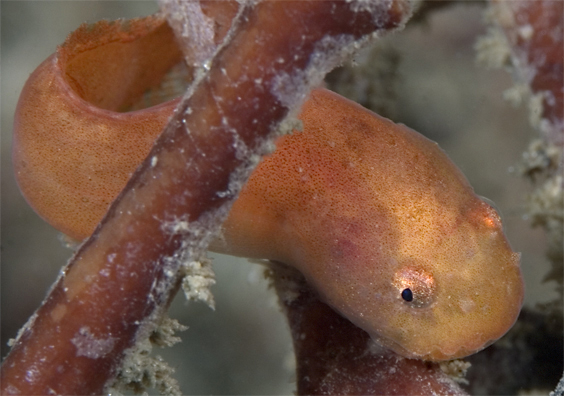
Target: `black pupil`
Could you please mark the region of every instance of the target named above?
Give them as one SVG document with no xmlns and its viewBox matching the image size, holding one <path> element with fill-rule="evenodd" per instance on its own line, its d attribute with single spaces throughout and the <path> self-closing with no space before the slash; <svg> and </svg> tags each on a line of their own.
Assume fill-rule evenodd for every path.
<svg viewBox="0 0 564 396">
<path fill-rule="evenodd" d="M 412 291 L 408 288 L 407 288 L 402 291 L 401 296 L 405 301 L 410 302 L 413 300 L 413 295 Z"/>
</svg>

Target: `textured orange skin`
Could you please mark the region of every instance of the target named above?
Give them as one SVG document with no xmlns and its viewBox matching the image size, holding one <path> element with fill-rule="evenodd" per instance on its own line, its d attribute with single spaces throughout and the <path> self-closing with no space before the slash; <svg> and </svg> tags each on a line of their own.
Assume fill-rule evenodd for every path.
<svg viewBox="0 0 564 396">
<path fill-rule="evenodd" d="M 167 70 L 181 59 L 181 54 L 174 42 L 172 32 L 164 20 L 156 16 L 119 23 L 102 21 L 92 26 L 84 25 L 72 34 L 56 53 L 43 62 L 31 75 L 21 93 L 15 116 L 12 157 L 18 185 L 29 204 L 51 225 L 77 240 L 82 240 L 91 234 L 110 204 L 124 186 L 132 173 L 145 157 L 176 106 L 177 101 L 172 101 L 140 111 L 121 113 L 117 112 L 128 107 L 147 89 L 158 84 Z M 158 61 L 147 57 L 147 53 L 153 55 Z"/>
<path fill-rule="evenodd" d="M 322 299 L 384 345 L 407 357 L 435 360 L 459 358 L 480 350 L 504 334 L 516 320 L 524 296 L 518 255 L 512 252 L 503 234 L 499 217 L 490 206 L 477 197 L 464 177 L 435 143 L 408 129 L 390 122 L 327 90 L 315 90 L 303 109 L 304 131 L 280 138 L 277 151 L 260 164 L 237 200 L 224 227 L 224 238 L 214 244 L 214 250 L 241 256 L 277 260 L 297 267 L 318 291 Z M 36 69 L 22 92 L 16 116 L 13 155 L 20 188 L 34 209 L 55 227 L 78 240 L 88 237 L 136 166 L 143 159 L 174 108 L 174 102 L 136 112 L 115 113 L 139 93 L 131 92 L 114 101 L 124 89 L 119 73 L 100 89 L 96 63 L 84 58 L 73 74 L 67 66 L 74 56 L 89 55 L 83 47 L 71 55 L 62 49 Z M 134 43 L 160 29 L 156 19 L 153 26 L 140 25 L 129 35 L 118 30 L 118 44 Z M 93 59 L 109 57 L 113 50 L 103 51 L 100 44 L 117 41 L 103 35 L 92 43 Z M 401 291 L 408 287 L 414 292 L 414 301 L 409 303 L 401 299 Z M 151 81 L 133 81 L 128 86 L 148 86 Z M 155 36 L 156 47 L 162 47 L 163 37 Z M 158 80 L 160 71 L 149 75 Z"/>
<path fill-rule="evenodd" d="M 384 345 L 406 357 L 436 360 L 460 358 L 482 349 L 503 335 L 515 322 L 522 304 L 524 288 L 519 266 L 519 255 L 512 251 L 503 233 L 499 215 L 476 195 L 462 174 L 435 143 L 404 126 L 395 124 L 327 90 L 315 90 L 301 111 L 305 131 L 279 138 L 276 151 L 259 165 L 237 200 L 224 227 L 224 241 L 216 243 L 215 250 L 246 257 L 265 258 L 290 264 L 300 270 L 319 292 L 323 300 Z M 414 302 L 405 302 L 400 293 L 413 273 L 423 275 L 425 283 L 413 284 Z"/>
</svg>

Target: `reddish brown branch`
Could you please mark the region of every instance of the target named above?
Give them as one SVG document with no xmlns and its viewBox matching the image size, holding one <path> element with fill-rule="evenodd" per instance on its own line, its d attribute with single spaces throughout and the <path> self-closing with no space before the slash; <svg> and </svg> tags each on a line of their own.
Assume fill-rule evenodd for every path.
<svg viewBox="0 0 564 396">
<path fill-rule="evenodd" d="M 205 248 L 210 237 L 220 224 L 240 186 L 232 176 L 235 171 L 247 176 L 253 154 L 263 152 L 267 137 L 271 137 L 287 114 L 304 98 L 304 85 L 309 82 L 303 71 L 324 56 L 323 68 L 329 70 L 328 59 L 334 61 L 344 35 L 357 40 L 377 30 L 396 27 L 406 15 L 407 5 L 399 0 L 395 2 L 363 3 L 336 1 L 284 2 L 266 1 L 253 7 L 245 6 L 229 43 L 215 58 L 212 67 L 194 88 L 188 99 L 184 100 L 145 161 L 113 204 L 99 227 L 77 252 L 41 307 L 23 331 L 3 365 L 1 374 L 3 394 L 100 394 L 109 380 L 115 376 L 126 351 L 153 330 L 178 281 L 178 268 L 182 260 L 197 259 Z M 277 94 L 281 76 L 297 84 L 283 86 L 283 95 Z M 324 51 L 315 53 L 323 39 Z"/>
</svg>

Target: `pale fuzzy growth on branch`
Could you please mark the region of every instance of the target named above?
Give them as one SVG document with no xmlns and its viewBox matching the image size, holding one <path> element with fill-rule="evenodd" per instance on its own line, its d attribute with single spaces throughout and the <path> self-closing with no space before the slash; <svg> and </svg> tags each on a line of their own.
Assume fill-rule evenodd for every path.
<svg viewBox="0 0 564 396">
<path fill-rule="evenodd" d="M 201 301 L 208 305 L 211 309 L 215 309 L 215 301 L 210 289 L 210 287 L 216 283 L 211 261 L 211 260 L 205 257 L 197 261 L 191 261 L 184 264 L 181 269 L 185 274 L 182 282 L 182 286 L 185 296 L 188 301 Z"/>
<path fill-rule="evenodd" d="M 477 41 L 476 46 L 478 62 L 492 68 L 506 68 L 512 75 L 516 84 L 506 95 L 514 103 L 529 102 L 529 106 L 531 125 L 540 132 L 541 136 L 550 143 L 561 147 L 564 143 L 564 123 L 562 117 L 562 99 L 564 90 L 562 76 L 562 48 L 563 42 L 562 3 L 542 0 L 532 2 L 526 1 L 492 1 L 485 15 L 486 23 L 490 26 L 486 35 Z"/>
<path fill-rule="evenodd" d="M 200 220 L 190 223 L 187 216 L 167 221 L 163 221 L 161 226 L 165 232 L 172 236 L 177 235 L 182 235 L 182 247 L 165 260 L 174 263 L 180 263 L 179 269 L 182 279 L 182 286 L 185 296 L 188 301 L 201 301 L 208 305 L 210 308 L 215 309 L 215 303 L 213 295 L 210 289 L 216 282 L 211 260 L 206 257 L 205 252 L 206 248 L 213 239 L 217 236 L 217 232 L 208 232 L 213 228 L 215 220 L 213 216 L 204 215 Z M 191 241 L 202 241 L 195 246 Z"/>
<path fill-rule="evenodd" d="M 510 58 L 511 54 L 509 44 L 506 37 L 501 29 L 494 27 L 489 27 L 486 35 L 479 37 L 475 44 L 475 48 L 477 52 L 476 59 L 478 64 L 486 68 L 495 69 L 506 67 L 510 64 Z M 486 14 L 486 19 L 491 20 L 492 18 L 491 13 Z"/>
<path fill-rule="evenodd" d="M 564 225 L 564 181 L 562 175 L 562 148 L 551 144 L 542 139 L 535 139 L 530 144 L 528 148 L 523 154 L 521 169 L 521 174 L 531 180 L 537 188 L 529 196 L 527 202 L 528 216 L 533 226 L 541 226 L 547 231 L 548 243 L 547 256 L 552 265 L 550 272 L 545 275 L 544 281 L 556 281 L 560 298 L 543 306 L 555 312 L 562 313 L 563 279 L 563 267 L 564 247 L 562 243 L 564 237 L 563 233 Z"/>
<path fill-rule="evenodd" d="M 140 342 L 128 351 L 117 376 L 107 387 L 107 394 L 115 396 L 120 396 L 124 393 L 132 391 L 140 393 L 146 389 L 157 389 L 159 393 L 164 395 L 179 396 L 182 394 L 177 381 L 173 376 L 175 369 L 171 367 L 159 356 L 152 356 L 153 344 L 163 347 L 169 347 L 181 341 L 180 337 L 175 336 L 176 331 L 183 331 L 188 328 L 182 325 L 175 320 L 165 316 L 161 324 L 151 336 L 151 337 Z"/>
<path fill-rule="evenodd" d="M 468 370 L 472 364 L 463 360 L 458 359 L 456 360 L 448 361 L 440 363 L 440 367 L 443 372 L 448 375 L 451 379 L 460 384 L 469 384 L 465 377 Z"/>
</svg>

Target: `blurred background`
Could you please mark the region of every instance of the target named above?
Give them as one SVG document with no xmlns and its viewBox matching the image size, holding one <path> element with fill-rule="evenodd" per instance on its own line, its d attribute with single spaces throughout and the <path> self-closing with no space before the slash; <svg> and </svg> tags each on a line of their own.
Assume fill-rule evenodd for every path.
<svg viewBox="0 0 564 396">
<path fill-rule="evenodd" d="M 357 58 L 363 69 L 349 69 L 334 73 L 330 78 L 332 87 L 366 104 L 374 104 L 395 121 L 404 123 L 439 143 L 467 176 L 478 194 L 493 200 L 503 217 L 506 233 L 514 249 L 522 253 L 522 267 L 527 286 L 526 305 L 553 300 L 557 295 L 552 284 L 540 283 L 548 269 L 544 256 L 545 238 L 542 230 L 530 228 L 525 215 L 525 198 L 532 188 L 516 172 L 522 153 L 536 133 L 529 128 L 527 109 L 513 107 L 502 99 L 502 92 L 513 85 L 507 72 L 486 70 L 476 65 L 474 46 L 477 37 L 484 34 L 483 3 L 466 1 L 435 11 L 424 21 L 410 25 L 404 31 L 383 39 L 378 48 Z M 154 1 L 1 1 L 1 6 L 1 258 L 1 352 L 4 357 L 9 350 L 7 343 L 37 307 L 72 252 L 60 242 L 59 233 L 34 214 L 20 194 L 13 176 L 10 153 L 13 116 L 19 93 L 29 74 L 63 42 L 68 34 L 82 23 L 106 19 L 129 18 L 152 14 L 159 9 Z M 276 297 L 267 284 L 258 265 L 230 257 L 213 255 L 218 284 L 212 289 L 216 299 L 216 312 L 201 304 L 186 304 L 183 295 L 178 295 L 169 314 L 190 328 L 181 334 L 183 342 L 171 348 L 156 351 L 174 368 L 184 394 L 291 394 L 294 389 L 294 362 L 288 327 L 278 307 Z M 381 66 L 378 60 L 379 55 L 389 68 L 379 93 L 367 88 Z"/>
</svg>

